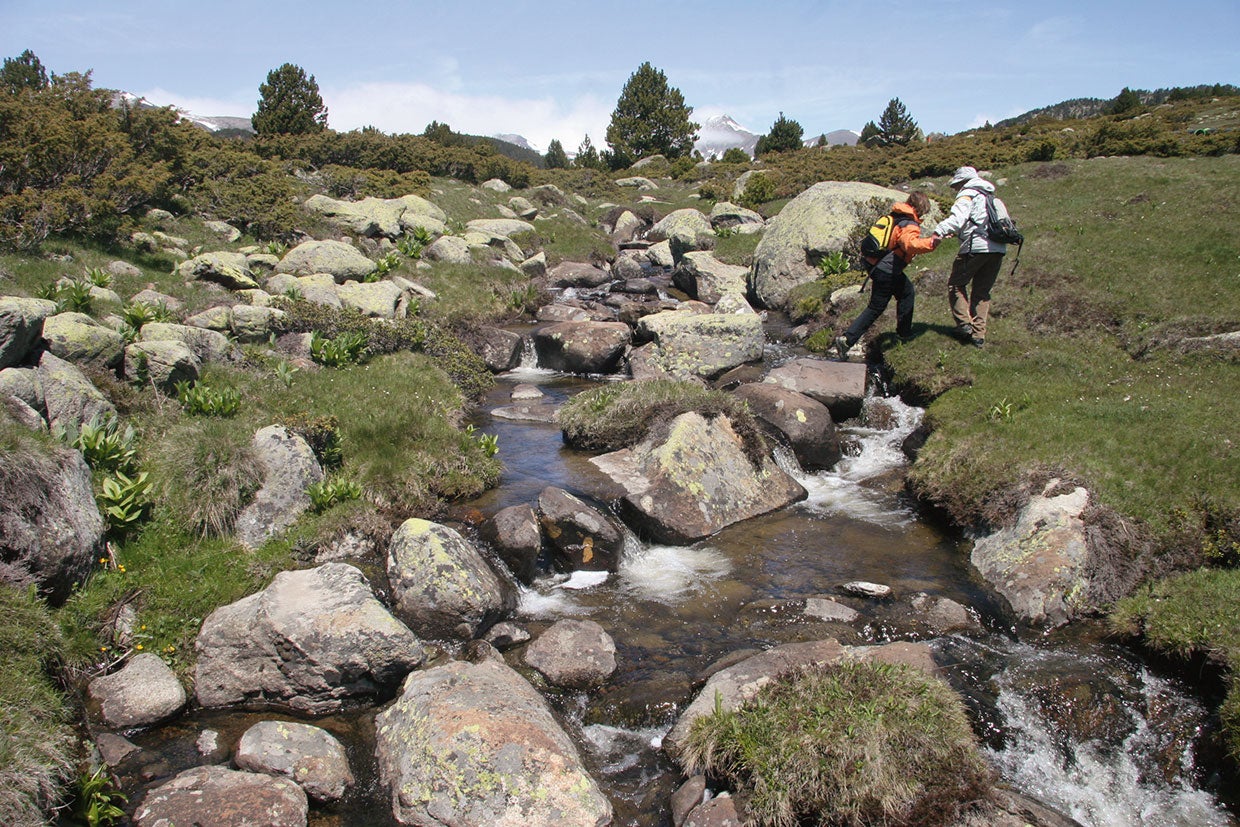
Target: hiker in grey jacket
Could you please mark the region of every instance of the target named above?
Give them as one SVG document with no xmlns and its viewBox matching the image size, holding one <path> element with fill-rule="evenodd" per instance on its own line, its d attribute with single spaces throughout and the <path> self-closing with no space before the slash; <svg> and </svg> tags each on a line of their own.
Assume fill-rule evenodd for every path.
<svg viewBox="0 0 1240 827">
<path fill-rule="evenodd" d="M 956 170 L 948 185 L 957 192 L 957 197 L 948 216 L 934 228 L 934 237 L 958 236 L 960 243 L 959 253 L 953 263 L 948 285 L 949 306 L 956 324 L 956 335 L 962 340 L 980 348 L 984 345 L 992 290 L 1001 267 L 1006 245 L 990 240 L 983 231 L 986 221 L 986 205 L 981 193 L 995 193 L 994 185 L 980 177 L 975 168 L 966 165 Z"/>
</svg>

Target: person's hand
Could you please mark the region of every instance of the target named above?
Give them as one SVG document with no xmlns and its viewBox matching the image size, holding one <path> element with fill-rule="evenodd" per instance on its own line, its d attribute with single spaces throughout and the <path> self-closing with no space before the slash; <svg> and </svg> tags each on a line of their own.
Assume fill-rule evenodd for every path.
<svg viewBox="0 0 1240 827">
<path fill-rule="evenodd" d="M 942 236 L 936 234 L 931 235 L 932 249 L 937 249 L 942 240 Z"/>
</svg>

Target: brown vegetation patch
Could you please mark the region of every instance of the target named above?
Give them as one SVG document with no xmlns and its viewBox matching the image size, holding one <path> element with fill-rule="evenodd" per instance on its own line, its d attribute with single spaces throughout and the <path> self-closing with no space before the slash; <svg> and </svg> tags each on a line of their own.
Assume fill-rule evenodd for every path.
<svg viewBox="0 0 1240 827">
<path fill-rule="evenodd" d="M 1030 332 L 1040 335 L 1059 335 L 1068 336 L 1097 331 L 1118 332 L 1122 325 L 1118 312 L 1114 309 L 1094 300 L 1064 291 L 1059 291 L 1052 294 L 1044 304 L 1027 318 L 1026 327 Z"/>
<path fill-rule="evenodd" d="M 1221 319 L 1197 316 L 1169 320 L 1147 329 L 1136 339 L 1126 344 L 1126 349 L 1134 359 L 1146 358 L 1156 351 L 1170 351 L 1182 353 L 1210 350 L 1217 352 L 1221 357 L 1233 361 L 1240 361 L 1240 348 L 1221 343 L 1213 349 L 1210 342 L 1202 340 L 1212 336 L 1240 331 L 1240 319 Z"/>
<path fill-rule="evenodd" d="M 1005 286 L 1014 289 L 1049 289 L 1058 288 L 1079 282 L 1081 278 L 1070 273 L 1051 271 L 1032 265 L 1019 269 L 1014 275 L 1009 272 Z"/>
<path fill-rule="evenodd" d="M 1050 163 L 1040 165 L 1034 168 L 1029 174 L 1031 178 L 1047 180 L 1056 180 L 1064 178 L 1071 174 L 1071 169 L 1067 164 L 1061 163 Z"/>
</svg>

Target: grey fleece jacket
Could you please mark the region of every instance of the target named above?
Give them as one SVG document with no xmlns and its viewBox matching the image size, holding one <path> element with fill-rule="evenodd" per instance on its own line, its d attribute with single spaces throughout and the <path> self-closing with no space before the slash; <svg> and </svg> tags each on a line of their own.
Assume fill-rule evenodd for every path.
<svg viewBox="0 0 1240 827">
<path fill-rule="evenodd" d="M 981 192 L 995 193 L 994 185 L 978 176 L 969 181 L 961 188 L 948 216 L 935 227 L 934 233 L 943 237 L 958 236 L 960 241 L 959 254 L 964 255 L 974 253 L 1006 253 L 1006 245 L 990 240 L 981 231 L 986 221 L 985 197 L 978 197 Z"/>
</svg>

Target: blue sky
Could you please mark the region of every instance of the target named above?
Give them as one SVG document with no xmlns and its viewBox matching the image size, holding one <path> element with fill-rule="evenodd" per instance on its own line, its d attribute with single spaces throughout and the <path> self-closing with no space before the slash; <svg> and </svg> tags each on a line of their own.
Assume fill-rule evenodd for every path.
<svg viewBox="0 0 1240 827">
<path fill-rule="evenodd" d="M 471 134 L 520 133 L 542 150 L 555 137 L 572 153 L 587 133 L 599 147 L 624 82 L 642 62 L 650 60 L 682 92 L 697 121 L 726 112 L 754 133 L 765 133 L 781 112 L 803 125 L 807 137 L 876 120 L 890 98 L 899 97 L 924 131 L 953 133 L 1073 97 L 1113 98 L 1124 86 L 1149 89 L 1217 82 L 1240 84 L 1240 3 L 1235 0 L 1021 2 L 936 0 L 930 3 L 781 0 L 679 0 L 610 2 L 527 0 L 382 3 L 142 0 L 0 0 L 0 56 L 13 57 L 30 48 L 53 73 L 92 70 L 95 86 L 119 89 L 198 114 L 249 117 L 256 107 L 258 88 L 270 70 L 290 61 L 315 77 L 329 111 L 329 126 L 340 131 L 371 125 L 387 132 L 421 132 L 432 119 Z"/>
</svg>

